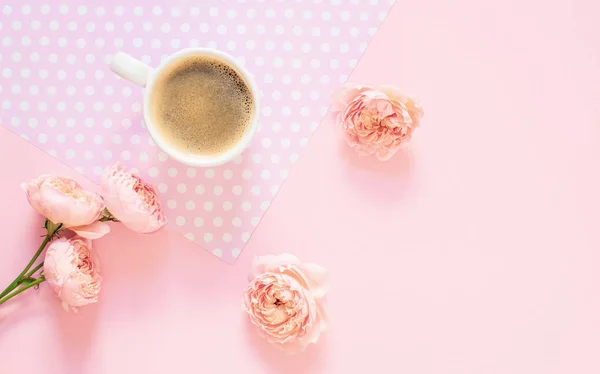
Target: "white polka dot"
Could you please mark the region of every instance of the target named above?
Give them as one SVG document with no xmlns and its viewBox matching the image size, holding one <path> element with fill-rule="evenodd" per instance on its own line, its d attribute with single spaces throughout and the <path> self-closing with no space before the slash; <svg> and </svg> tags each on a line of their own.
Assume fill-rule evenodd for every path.
<svg viewBox="0 0 600 374">
<path fill-rule="evenodd" d="M 260 221 L 260 217 L 254 217 L 251 219 L 251 223 L 253 226 L 257 226 Z"/>
<path fill-rule="evenodd" d="M 143 14 L 143 8 L 138 6 L 139 7 L 135 7 L 133 13 L 136 16 L 142 16 Z"/>
<path fill-rule="evenodd" d="M 75 141 L 78 143 L 83 143 L 85 139 L 85 135 L 80 133 L 79 133 L 75 135 Z"/>
<path fill-rule="evenodd" d="M 222 238 L 223 242 L 228 243 L 232 241 L 232 235 L 230 233 L 227 233 L 223 234 Z"/>
<path fill-rule="evenodd" d="M 230 201 L 225 201 L 223 204 L 223 210 L 226 211 L 230 211 L 232 209 L 233 205 Z"/>
<path fill-rule="evenodd" d="M 180 193 L 185 193 L 187 189 L 187 186 L 183 183 L 179 183 L 177 186 L 177 191 Z"/>
<path fill-rule="evenodd" d="M 232 188 L 232 191 L 234 195 L 239 195 L 237 196 L 241 195 L 241 194 L 243 190 L 241 186 L 237 185 Z"/>
<path fill-rule="evenodd" d="M 196 217 L 194 220 L 194 226 L 199 227 L 203 226 L 204 222 L 204 220 L 200 217 Z"/>
<path fill-rule="evenodd" d="M 238 248 L 235 248 L 231 250 L 232 257 L 237 258 L 238 258 L 241 252 L 242 251 Z"/>
<path fill-rule="evenodd" d="M 173 167 L 172 167 L 168 169 L 168 175 L 171 177 L 175 177 L 177 174 L 177 169 Z"/>
<path fill-rule="evenodd" d="M 75 156 L 75 151 L 72 149 L 67 149 L 65 153 L 66 158 L 69 159 L 73 159 Z"/>
<path fill-rule="evenodd" d="M 183 236 L 186 238 L 191 241 L 194 241 L 195 239 L 195 235 L 192 233 L 187 233 Z"/>
<path fill-rule="evenodd" d="M 213 194 L 217 196 L 218 196 L 222 195 L 223 191 L 223 187 L 221 186 L 215 186 L 213 189 Z"/>
<path fill-rule="evenodd" d="M 186 220 L 185 219 L 183 216 L 177 216 L 175 221 L 177 226 L 181 226 L 185 225 Z"/>
<path fill-rule="evenodd" d="M 242 232 L 241 239 L 244 243 L 248 241 L 250 237 L 250 233 L 246 232 L 244 232 L 243 234 Z"/>
<path fill-rule="evenodd" d="M 203 204 L 204 210 L 209 212 L 213 210 L 213 203 L 209 201 Z"/>
<path fill-rule="evenodd" d="M 215 171 L 212 169 L 207 169 L 205 172 L 205 177 L 209 179 L 212 179 L 215 175 Z"/>
<path fill-rule="evenodd" d="M 261 142 L 263 147 L 265 148 L 269 148 L 271 146 L 272 142 L 270 138 L 263 138 L 262 142 Z"/>
<path fill-rule="evenodd" d="M 162 10 L 161 7 L 157 6 L 154 6 L 152 9 L 152 11 L 154 15 L 158 15 L 162 14 Z"/>
<path fill-rule="evenodd" d="M 195 188 L 195 193 L 199 195 L 204 194 L 205 190 L 204 186 L 202 185 L 197 185 Z"/>
<path fill-rule="evenodd" d="M 270 171 L 265 169 L 261 171 L 261 178 L 265 180 L 266 180 L 270 179 L 271 175 Z"/>
<path fill-rule="evenodd" d="M 213 234 L 211 233 L 205 233 L 203 237 L 203 238 L 206 243 L 210 243 L 213 239 Z"/>
<path fill-rule="evenodd" d="M 221 258 L 223 253 L 221 249 L 217 248 L 218 249 L 213 249 L 212 252 L 214 255 L 220 258 Z"/>
<path fill-rule="evenodd" d="M 238 217 L 234 217 L 232 220 L 232 225 L 235 227 L 240 227 L 242 223 L 241 219 Z"/>
<path fill-rule="evenodd" d="M 177 202 L 175 200 L 171 199 L 167 201 L 167 205 L 169 209 L 175 209 L 177 206 Z"/>
<path fill-rule="evenodd" d="M 158 176 L 159 172 L 159 170 L 155 167 L 153 167 L 148 170 L 148 174 L 152 177 L 154 177 Z M 160 191 L 160 187 L 159 185 L 159 189 Z M 165 186 L 167 185 L 162 184 Z M 162 190 L 161 192 L 163 192 Z"/>
<path fill-rule="evenodd" d="M 194 210 L 195 208 L 195 202 L 191 200 L 190 200 L 186 202 L 185 207 L 188 210 Z"/>
<path fill-rule="evenodd" d="M 252 162 L 256 164 L 259 164 L 262 160 L 262 156 L 259 154 L 253 154 L 252 157 Z"/>
<path fill-rule="evenodd" d="M 256 196 L 259 196 L 261 192 L 261 188 L 260 185 L 254 185 L 251 190 L 252 194 Z"/>
<path fill-rule="evenodd" d="M 221 227 L 223 224 L 223 219 L 220 217 L 215 217 L 213 220 L 213 225 L 217 227 Z"/>
<path fill-rule="evenodd" d="M 121 153 L 121 158 L 125 160 L 130 160 L 131 158 L 131 152 L 130 152 L 126 150 L 122 152 Z"/>
</svg>

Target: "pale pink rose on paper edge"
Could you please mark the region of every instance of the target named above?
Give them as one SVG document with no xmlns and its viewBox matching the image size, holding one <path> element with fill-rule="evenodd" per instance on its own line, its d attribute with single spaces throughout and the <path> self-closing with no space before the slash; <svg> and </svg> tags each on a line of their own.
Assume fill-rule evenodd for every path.
<svg viewBox="0 0 600 374">
<path fill-rule="evenodd" d="M 424 114 L 423 110 L 416 100 L 400 92 L 395 86 L 383 86 L 377 87 L 361 85 L 344 85 L 333 92 L 331 112 L 338 127 L 343 131 L 346 142 L 361 155 L 375 155 L 379 160 L 384 161 L 388 160 L 399 150 L 400 146 L 410 140 L 415 129 L 420 125 L 420 121 Z"/>
<path fill-rule="evenodd" d="M 22 187 L 25 191 L 29 202 L 32 207 L 50 221 L 56 224 L 62 223 L 63 228 L 67 228 L 86 238 L 97 239 L 107 234 L 110 230 L 109 226 L 103 222 L 98 222 L 105 207 L 104 202 L 101 196 L 93 192 L 85 190 L 74 180 L 50 175 L 42 175 L 27 183 L 23 183 Z"/>
<path fill-rule="evenodd" d="M 303 352 L 310 343 L 317 343 L 322 332 L 327 330 L 329 322 L 323 304 L 323 299 L 327 292 L 327 271 L 319 265 L 303 263 L 295 256 L 289 254 L 258 256 L 252 264 L 249 276 L 250 283 L 245 292 L 243 300 L 243 309 L 248 313 L 250 320 L 257 328 L 260 335 L 273 345 L 290 354 Z"/>
<path fill-rule="evenodd" d="M 69 239 L 59 238 L 49 244 L 44 261 L 44 276 L 51 288 L 61 300 L 63 308 L 67 311 L 72 310 L 77 313 L 77 308 L 97 302 L 101 287 L 102 280 L 98 264 L 91 252 L 91 241 L 76 236 Z"/>
<path fill-rule="evenodd" d="M 167 224 L 167 219 L 164 215 L 158 195 L 153 187 L 144 181 L 138 176 L 130 172 L 118 162 L 107 168 L 103 174 L 101 183 L 103 191 L 106 206 L 110 213 L 124 225 L 132 231 L 140 233 L 152 233 L 157 231 Z"/>
</svg>

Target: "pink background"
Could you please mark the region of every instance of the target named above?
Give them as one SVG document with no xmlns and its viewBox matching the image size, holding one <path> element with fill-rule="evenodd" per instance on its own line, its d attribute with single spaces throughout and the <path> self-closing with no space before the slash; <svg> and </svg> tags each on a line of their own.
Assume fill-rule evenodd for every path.
<svg viewBox="0 0 600 374">
<path fill-rule="evenodd" d="M 64 313 L 45 287 L 0 308 L 0 371 L 5 374 L 34 372 L 69 374 L 197 372 L 220 373 L 599 373 L 600 326 L 598 213 L 600 206 L 598 169 L 600 157 L 600 31 L 595 23 L 599 9 L 596 1 L 507 1 L 501 2 L 421 0 L 396 5 L 350 78 L 361 83 L 393 83 L 420 97 L 427 113 L 412 143 L 393 160 L 385 164 L 358 158 L 341 146 L 330 126 L 321 126 L 234 266 L 225 264 L 177 234 L 166 232 L 154 237 L 140 237 L 115 226 L 113 234 L 97 242 L 105 279 L 101 302 L 74 315 Z M 284 357 L 260 341 L 247 327 L 239 306 L 248 266 L 254 255 L 291 251 L 305 260 L 322 264 L 331 270 L 331 289 L 328 300 L 333 325 L 319 345 L 296 357 Z M 29 207 L 18 184 L 45 171 L 73 177 L 76 173 L 4 129 L 0 129 L 3 208 L 0 213 L 3 237 L 0 283 L 5 285 L 26 260 L 39 239 L 34 236 L 41 221 Z"/>
</svg>

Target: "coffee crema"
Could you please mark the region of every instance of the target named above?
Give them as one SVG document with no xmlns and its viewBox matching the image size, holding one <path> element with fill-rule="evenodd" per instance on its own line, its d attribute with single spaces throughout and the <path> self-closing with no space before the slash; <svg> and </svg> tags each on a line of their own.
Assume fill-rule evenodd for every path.
<svg viewBox="0 0 600 374">
<path fill-rule="evenodd" d="M 254 103 L 250 89 L 238 72 L 226 63 L 214 57 L 202 56 L 186 56 L 168 66 L 156 80 L 150 100 L 150 115 L 153 123 L 160 136 L 180 151 L 191 155 L 212 156 L 226 152 L 239 143 L 249 129 L 254 115 Z"/>
</svg>

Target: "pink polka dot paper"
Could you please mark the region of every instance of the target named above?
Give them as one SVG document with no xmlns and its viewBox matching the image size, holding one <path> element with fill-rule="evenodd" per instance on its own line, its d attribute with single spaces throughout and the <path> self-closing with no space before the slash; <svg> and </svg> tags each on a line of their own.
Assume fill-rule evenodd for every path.
<svg viewBox="0 0 600 374">
<path fill-rule="evenodd" d="M 203 1 L 194 6 L 174 1 L 152 6 L 140 0 L 121 5 L 94 5 L 82 2 L 14 2 L 0 6 L 0 124 L 97 182 L 103 168 L 119 160 L 156 185 L 161 195 L 171 226 L 182 232 L 186 237 L 228 262 L 233 262 L 238 256 L 327 110 L 330 92 L 345 81 L 394 1 L 385 0 L 349 1 Z M 112 74 L 107 65 L 115 51 L 123 50 L 153 67 L 174 51 L 191 46 L 200 46 L 221 49 L 237 58 L 254 76 L 261 92 L 260 126 L 252 145 L 242 156 L 223 166 L 211 168 L 190 168 L 173 161 L 156 146 L 145 129 L 142 117 L 142 94 L 139 88 Z"/>
</svg>

